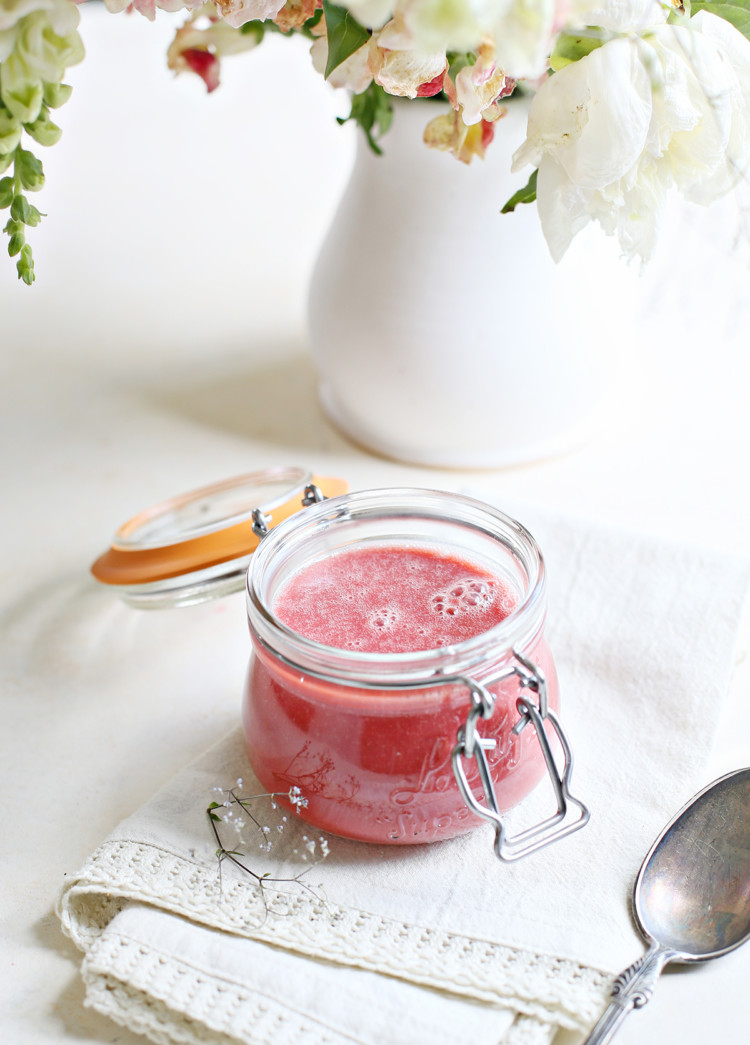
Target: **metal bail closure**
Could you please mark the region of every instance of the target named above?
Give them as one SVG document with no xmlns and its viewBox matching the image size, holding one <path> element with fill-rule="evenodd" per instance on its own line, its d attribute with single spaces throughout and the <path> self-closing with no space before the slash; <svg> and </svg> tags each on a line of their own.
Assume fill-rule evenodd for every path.
<svg viewBox="0 0 750 1045">
<path fill-rule="evenodd" d="M 514 649 L 513 654 L 518 663 L 483 685 L 468 676 L 461 679 L 470 691 L 472 703 L 464 726 L 459 729 L 457 743 L 452 753 L 453 771 L 464 801 L 473 812 L 492 823 L 495 829 L 495 854 L 502 862 L 514 862 L 582 828 L 590 819 L 590 812 L 586 805 L 572 795 L 569 787 L 573 764 L 571 748 L 557 716 L 548 708 L 547 687 L 543 673 L 534 663 Z M 488 719 L 492 716 L 495 700 L 487 686 L 515 676 L 520 680 L 521 686 L 537 694 L 538 704 L 522 694 L 515 703 L 520 717 L 512 731 L 519 733 L 530 724 L 533 728 L 542 750 L 557 805 L 556 813 L 512 837 L 508 835 L 500 813 L 486 752 L 495 748 L 496 740 L 479 736 L 476 726 L 479 718 Z M 479 802 L 469 786 L 462 760 L 472 758 L 476 761 L 486 804 Z M 559 742 L 563 756 L 562 769 L 558 767 L 552 749 L 546 723 L 550 725 Z"/>
<path fill-rule="evenodd" d="M 126 603 L 142 608 L 190 605 L 242 590 L 251 557 L 268 530 L 310 504 L 347 492 L 348 484 L 334 477 L 319 477 L 302 467 L 288 466 L 265 469 L 237 476 L 173 497 L 136 514 L 117 530 L 108 549 L 92 566 L 93 577 L 117 592 Z"/>
</svg>

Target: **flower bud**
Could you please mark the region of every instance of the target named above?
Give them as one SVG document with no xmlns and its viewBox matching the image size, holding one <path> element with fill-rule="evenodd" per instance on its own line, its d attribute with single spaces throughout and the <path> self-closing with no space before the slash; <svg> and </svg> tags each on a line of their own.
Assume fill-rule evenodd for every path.
<svg viewBox="0 0 750 1045">
<path fill-rule="evenodd" d="M 13 197 L 10 208 L 11 218 L 15 221 L 21 224 L 28 224 L 30 206 L 26 198 L 23 195 L 19 194 Z"/>
<path fill-rule="evenodd" d="M 3 77 L 0 83 L 0 99 L 12 116 L 22 123 L 33 122 L 39 115 L 43 100 L 43 90 L 41 82 L 25 78 L 15 55 L 11 56 L 3 66 Z"/>
<path fill-rule="evenodd" d="M 22 129 L 20 121 L 10 114 L 11 113 L 0 105 L 0 157 L 12 155 L 19 143 L 21 137 Z"/>
<path fill-rule="evenodd" d="M 0 180 L 0 209 L 4 209 L 10 207 L 14 198 L 14 180 L 10 177 L 6 177 Z"/>
<path fill-rule="evenodd" d="M 32 123 L 24 125 L 26 130 L 33 139 L 43 146 L 50 146 L 56 144 L 62 135 L 62 129 L 51 121 L 47 116 L 43 114 L 37 120 Z"/>
<path fill-rule="evenodd" d="M 19 254 L 25 245 L 26 243 L 24 232 L 21 230 L 11 234 L 8 245 L 8 254 L 13 257 Z"/>
<path fill-rule="evenodd" d="M 30 246 L 26 243 L 21 250 L 17 266 L 18 277 L 27 285 L 31 285 L 35 280 L 33 256 Z"/>
<path fill-rule="evenodd" d="M 44 102 L 50 109 L 57 109 L 67 102 L 72 93 L 73 89 L 70 85 L 59 83 L 52 83 L 46 82 L 43 87 L 43 96 Z"/>
<path fill-rule="evenodd" d="M 30 191 L 38 191 L 43 185 L 45 181 L 42 164 L 31 152 L 19 148 L 16 157 L 16 169 L 21 181 L 23 187 Z"/>
</svg>

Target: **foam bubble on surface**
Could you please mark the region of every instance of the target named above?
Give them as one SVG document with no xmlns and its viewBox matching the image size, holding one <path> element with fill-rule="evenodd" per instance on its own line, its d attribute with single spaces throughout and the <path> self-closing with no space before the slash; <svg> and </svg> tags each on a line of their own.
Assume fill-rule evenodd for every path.
<svg viewBox="0 0 750 1045">
<path fill-rule="evenodd" d="M 371 627 L 378 630 L 386 631 L 391 629 L 397 625 L 400 615 L 398 609 L 386 606 L 387 607 L 372 610 L 368 616 L 368 622 Z"/>
<path fill-rule="evenodd" d="M 302 635 L 328 646 L 363 652 L 394 653 L 438 648 L 451 645 L 485 632 L 502 621 L 515 609 L 519 597 L 506 580 L 451 552 L 422 547 L 379 544 L 341 549 L 302 568 L 280 588 L 272 608 L 280 620 Z"/>
<path fill-rule="evenodd" d="M 439 591 L 432 596 L 431 603 L 431 609 L 436 613 L 452 616 L 458 613 L 470 612 L 474 609 L 481 611 L 489 608 L 497 598 L 498 586 L 494 579 L 480 579 L 469 577 L 451 585 L 448 589 Z M 506 596 L 505 603 L 509 601 Z"/>
</svg>

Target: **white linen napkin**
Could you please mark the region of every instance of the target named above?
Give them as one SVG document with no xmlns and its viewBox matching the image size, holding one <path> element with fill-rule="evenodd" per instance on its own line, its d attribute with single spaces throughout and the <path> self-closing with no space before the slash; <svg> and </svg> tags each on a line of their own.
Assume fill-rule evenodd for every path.
<svg viewBox="0 0 750 1045">
<path fill-rule="evenodd" d="M 734 663 L 750 571 L 744 561 L 527 509 L 519 514 L 538 539 L 547 560 L 550 602 L 547 631 L 561 680 L 561 717 L 575 752 L 573 791 L 591 807 L 591 821 L 583 830 L 514 865 L 500 864 L 492 852 L 493 830 L 484 825 L 463 838 L 426 846 L 382 847 L 328 838 L 329 854 L 298 881 L 259 885 L 223 860 L 220 875 L 206 810 L 214 788 L 230 788 L 242 777 L 242 792 L 255 793 L 239 729 L 201 757 L 113 832 L 63 888 L 58 909 L 64 929 L 82 950 L 88 1004 L 159 1043 L 272 1045 L 449 1045 L 470 1040 L 483 1045 L 549 1045 L 560 1027 L 581 1032 L 591 1026 L 606 1003 L 612 977 L 643 952 L 628 911 L 633 879 L 648 848 L 665 823 L 706 780 L 704 768 Z M 291 817 L 270 853 L 254 848 L 246 860 L 254 871 L 292 879 L 303 870 L 311 841 L 320 852 L 320 834 Z M 510 818 L 523 824 L 547 799 L 542 785 Z M 258 814 L 274 833 L 276 814 L 261 801 Z"/>
</svg>

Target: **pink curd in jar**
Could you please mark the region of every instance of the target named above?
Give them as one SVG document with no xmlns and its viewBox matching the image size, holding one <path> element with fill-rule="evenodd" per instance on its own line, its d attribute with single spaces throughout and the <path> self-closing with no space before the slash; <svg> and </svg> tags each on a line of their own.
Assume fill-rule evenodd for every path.
<svg viewBox="0 0 750 1045">
<path fill-rule="evenodd" d="M 451 754 L 472 702 L 466 685 L 454 684 L 388 690 L 345 685 L 306 674 L 256 642 L 242 711 L 247 749 L 252 766 L 265 789 L 282 794 L 297 786 L 308 804 L 300 813 L 307 822 L 332 833 L 370 842 L 401 844 L 436 841 L 460 834 L 483 822 L 467 808 L 452 773 Z M 513 612 L 520 598 L 510 581 L 455 553 L 428 547 L 379 543 L 341 548 L 297 570 L 276 591 L 269 609 L 278 621 L 301 636 L 337 650 L 383 655 L 449 648 L 492 630 Z M 532 727 L 514 735 L 520 686 L 516 677 L 490 687 L 497 699 L 491 719 L 479 721 L 479 733 L 498 741 L 488 758 L 501 813 L 512 807 L 530 792 L 544 773 L 544 760 Z M 551 707 L 558 708 L 558 688 L 554 666 L 541 630 L 524 651 L 546 674 Z M 471 674 L 480 682 L 512 661 L 509 651 L 500 647 Z M 464 763 L 472 790 L 483 800 L 475 762 Z"/>
</svg>

